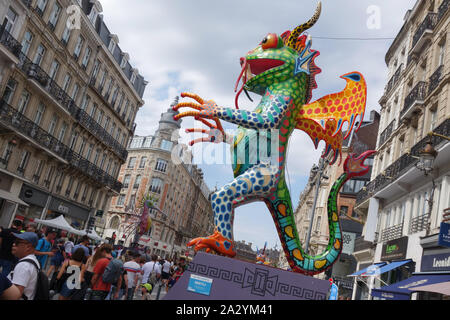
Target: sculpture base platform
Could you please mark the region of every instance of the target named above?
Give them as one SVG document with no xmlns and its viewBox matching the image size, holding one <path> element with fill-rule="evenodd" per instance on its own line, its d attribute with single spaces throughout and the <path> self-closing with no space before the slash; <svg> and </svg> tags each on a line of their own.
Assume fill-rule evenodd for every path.
<svg viewBox="0 0 450 320">
<path fill-rule="evenodd" d="M 194 258 L 182 276 L 165 296 L 163 300 L 325 300 L 330 289 L 329 281 L 319 279 L 263 265 L 251 263 L 240 260 L 199 252 Z"/>
</svg>

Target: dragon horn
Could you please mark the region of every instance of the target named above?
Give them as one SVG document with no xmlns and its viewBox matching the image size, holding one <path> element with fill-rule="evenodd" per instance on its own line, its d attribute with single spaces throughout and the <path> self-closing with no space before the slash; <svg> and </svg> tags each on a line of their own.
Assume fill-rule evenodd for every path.
<svg viewBox="0 0 450 320">
<path fill-rule="evenodd" d="M 310 28 L 316 23 L 319 18 L 321 11 L 321 2 L 319 1 L 314 14 L 309 21 L 305 23 L 300 25 L 293 30 L 290 35 L 286 42 L 286 46 L 290 47 L 294 49 L 296 44 L 297 39 L 302 32 Z"/>
</svg>

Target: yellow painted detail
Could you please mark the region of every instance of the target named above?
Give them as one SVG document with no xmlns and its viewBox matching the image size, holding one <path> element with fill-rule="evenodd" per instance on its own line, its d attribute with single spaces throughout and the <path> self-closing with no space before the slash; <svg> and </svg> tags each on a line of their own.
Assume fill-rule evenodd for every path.
<svg viewBox="0 0 450 320">
<path fill-rule="evenodd" d="M 287 226 L 285 229 L 285 233 L 291 238 L 294 238 L 293 233 L 293 228 L 291 226 Z"/>
<path fill-rule="evenodd" d="M 316 269 L 320 269 L 326 264 L 327 260 L 318 260 L 320 261 L 316 261 L 315 260 L 314 265 Z"/>
<path fill-rule="evenodd" d="M 304 259 L 299 249 L 294 249 L 292 252 L 293 256 L 297 259 L 303 261 Z"/>
</svg>

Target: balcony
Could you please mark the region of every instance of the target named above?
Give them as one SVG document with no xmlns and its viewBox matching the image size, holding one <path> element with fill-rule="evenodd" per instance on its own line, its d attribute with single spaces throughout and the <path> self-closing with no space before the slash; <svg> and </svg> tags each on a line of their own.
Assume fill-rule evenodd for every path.
<svg viewBox="0 0 450 320">
<path fill-rule="evenodd" d="M 429 82 L 428 95 L 432 93 L 439 85 L 442 79 L 442 74 L 444 70 L 444 65 L 440 65 L 442 66 L 439 66 L 430 78 Z"/>
<path fill-rule="evenodd" d="M 401 73 L 403 68 L 403 64 L 401 64 L 396 71 L 389 81 L 386 87 L 384 94 L 384 96 L 387 96 L 398 83 L 399 82 Z"/>
<path fill-rule="evenodd" d="M 438 22 L 440 22 L 447 12 L 450 6 L 450 0 L 444 0 L 438 9 Z"/>
<path fill-rule="evenodd" d="M 395 125 L 395 118 L 381 134 L 380 137 L 379 146 L 382 146 L 386 140 L 390 137 L 394 129 Z"/>
<path fill-rule="evenodd" d="M 427 229 L 429 224 L 429 214 L 425 214 L 411 220 L 409 233 L 412 234 L 420 232 Z"/>
<path fill-rule="evenodd" d="M 0 101 L 0 124 L 11 129 L 21 135 L 48 151 L 53 156 L 59 159 L 63 162 L 70 164 L 81 172 L 100 184 L 104 185 L 117 192 L 122 188 L 122 184 L 111 176 L 76 153 L 60 141 L 38 126 L 32 121 L 23 115 L 3 101 Z"/>
<path fill-rule="evenodd" d="M 18 59 L 22 48 L 21 44 L 7 31 L 6 31 L 4 27 L 0 27 L 0 42 L 3 46 L 0 46 L 0 54 L 2 58 L 12 63 L 16 64 L 20 61 Z"/>
<path fill-rule="evenodd" d="M 411 156 L 418 157 L 420 150 L 424 148 L 429 139 L 428 135 L 420 141 L 412 147 L 410 155 L 406 153 L 404 154 L 388 167 L 385 171 L 385 175 L 379 175 L 362 189 L 358 193 L 356 197 L 356 207 L 368 199 L 374 194 L 381 190 L 393 182 L 410 168 L 415 162 L 419 161 Z M 450 117 L 440 124 L 433 132 L 437 133 L 444 136 L 450 136 Z M 441 142 L 446 141 L 444 138 L 436 136 L 432 136 L 432 142 L 435 147 L 441 143 Z"/>
<path fill-rule="evenodd" d="M 404 102 L 404 106 L 400 113 L 400 118 L 406 117 L 410 117 L 416 109 L 423 105 L 428 92 L 427 89 L 428 84 L 424 81 L 420 81 L 411 91 L 405 99 Z"/>
<path fill-rule="evenodd" d="M 424 20 L 420 25 L 417 30 L 413 37 L 410 54 L 419 54 L 425 44 L 431 39 L 433 32 L 435 26 L 436 26 L 438 19 L 438 14 L 434 13 L 429 13 Z"/>
<path fill-rule="evenodd" d="M 41 68 L 21 53 L 20 54 L 20 62 L 18 66 L 28 77 L 36 82 L 36 86 L 48 97 L 50 101 L 54 101 L 59 108 L 69 115 L 73 116 L 77 121 L 94 136 L 104 143 L 108 147 L 125 162 L 128 154 L 127 150 L 120 145 L 118 141 L 114 139 L 111 135 L 83 110 L 79 108 L 66 92 Z"/>
<path fill-rule="evenodd" d="M 381 233 L 381 242 L 385 242 L 397 239 L 401 237 L 403 232 L 403 223 L 384 229 Z"/>
</svg>

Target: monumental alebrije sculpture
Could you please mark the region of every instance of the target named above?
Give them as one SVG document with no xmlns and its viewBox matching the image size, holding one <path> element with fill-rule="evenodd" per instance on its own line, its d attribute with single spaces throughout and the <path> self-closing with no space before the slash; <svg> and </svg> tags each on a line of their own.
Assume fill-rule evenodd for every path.
<svg viewBox="0 0 450 320">
<path fill-rule="evenodd" d="M 233 171 L 235 179 L 215 192 L 211 198 L 214 215 L 215 232 L 211 236 L 193 239 L 187 244 L 197 251 L 203 249 L 231 257 L 237 255 L 233 243 L 233 230 L 234 208 L 253 201 L 264 201 L 271 213 L 278 232 L 287 259 L 293 271 L 311 275 L 325 271 L 336 261 L 342 250 L 342 236 L 337 210 L 337 194 L 346 181 L 355 176 L 363 175 L 368 172 L 368 167 L 363 165 L 364 160 L 374 152 L 368 151 L 357 157 L 351 153 L 344 162 L 344 172 L 333 185 L 328 200 L 329 241 L 325 251 L 317 256 L 311 256 L 305 253 L 300 242 L 294 219 L 290 194 L 285 181 L 285 168 L 288 141 L 294 129 L 300 129 L 310 136 L 316 148 L 321 140 L 325 141 L 326 146 L 322 157 L 328 157 L 332 165 L 341 155 L 342 141 L 350 134 L 359 115 L 359 121 L 355 131 L 359 129 L 364 116 L 366 101 L 366 84 L 363 76 L 358 72 L 351 72 L 340 76 L 347 82 L 343 91 L 325 96 L 310 104 L 312 90 L 318 87 L 314 78 L 321 70 L 316 66 L 314 60 L 320 53 L 311 49 L 311 37 L 301 33 L 314 25 L 320 16 L 321 4 L 319 3 L 313 16 L 309 21 L 280 35 L 269 33 L 257 47 L 240 60 L 242 69 L 236 85 L 236 89 L 242 79 L 242 86 L 236 95 L 235 108 L 220 107 L 212 100 L 204 100 L 196 94 L 182 93 L 180 96 L 193 98 L 197 102 L 182 102 L 173 107 L 175 111 L 186 106 L 196 110 L 183 112 L 174 116 L 175 120 L 191 115 L 209 127 L 209 129 L 188 129 L 187 132 L 201 132 L 210 135 L 190 142 L 220 142 L 212 132 L 220 132 L 226 142 L 231 144 Z M 238 109 L 238 97 L 244 89 L 263 96 L 254 112 Z M 268 163 L 250 151 L 250 141 L 257 141 L 257 148 L 262 147 L 259 143 L 263 135 L 269 157 L 277 154 L 275 168 L 273 163 Z M 232 137 L 223 130 L 220 120 L 238 125 L 238 134 Z M 271 150 L 271 142 L 276 137 L 279 142 L 276 150 Z M 342 125 L 348 122 L 345 138 L 342 133 Z M 205 119 L 214 120 L 214 124 Z M 248 161 L 252 156 L 255 161 Z"/>
</svg>

